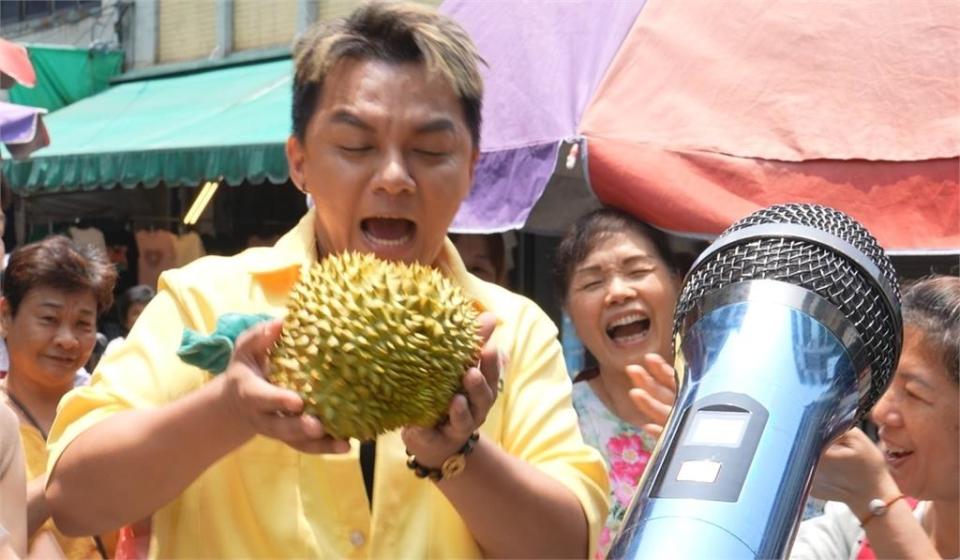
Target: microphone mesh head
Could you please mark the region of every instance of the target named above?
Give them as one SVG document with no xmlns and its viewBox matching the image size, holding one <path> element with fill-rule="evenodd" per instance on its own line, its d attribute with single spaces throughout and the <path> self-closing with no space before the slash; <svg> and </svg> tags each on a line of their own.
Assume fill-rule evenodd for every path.
<svg viewBox="0 0 960 560">
<path fill-rule="evenodd" d="M 900 299 L 896 274 L 891 263 L 872 235 L 857 222 L 842 212 L 824 206 L 801 204 L 785 204 L 762 209 L 735 223 L 719 236 L 714 244 L 722 244 L 726 235 L 753 226 L 768 224 L 792 224 L 805 226 L 826 232 L 845 241 L 860 251 L 876 265 L 896 300 L 891 308 L 877 279 L 864 272 L 852 259 L 840 251 L 807 240 L 772 236 L 751 239 L 725 247 L 696 265 L 685 280 L 675 314 L 674 334 L 679 333 L 686 315 L 705 294 L 735 283 L 760 279 L 777 280 L 808 289 L 835 305 L 857 330 L 864 344 L 872 371 L 871 389 L 860 400 L 858 411 L 860 416 L 866 413 L 885 391 L 899 359 L 902 324 L 899 307 Z"/>
</svg>

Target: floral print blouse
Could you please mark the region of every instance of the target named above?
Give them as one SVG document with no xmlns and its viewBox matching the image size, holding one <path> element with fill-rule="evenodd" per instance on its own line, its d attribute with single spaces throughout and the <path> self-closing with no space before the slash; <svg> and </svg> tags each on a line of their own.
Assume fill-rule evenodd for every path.
<svg viewBox="0 0 960 560">
<path fill-rule="evenodd" d="M 578 375 L 574 382 L 572 396 L 582 434 L 587 444 L 599 450 L 603 456 L 607 466 L 611 492 L 611 509 L 599 538 L 597 558 L 601 559 L 606 556 L 613 538 L 618 531 L 656 442 L 653 438 L 614 415 L 594 393 L 587 380 L 595 375 L 588 370 Z"/>
</svg>

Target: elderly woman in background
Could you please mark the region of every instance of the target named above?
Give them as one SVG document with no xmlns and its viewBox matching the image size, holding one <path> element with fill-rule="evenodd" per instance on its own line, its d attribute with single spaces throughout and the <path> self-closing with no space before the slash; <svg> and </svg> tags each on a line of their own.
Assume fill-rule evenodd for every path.
<svg viewBox="0 0 960 560">
<path fill-rule="evenodd" d="M 133 327 L 134 324 L 146 306 L 153 298 L 157 292 L 151 287 L 147 285 L 137 285 L 129 288 L 121 295 L 116 304 L 117 314 L 117 318 L 122 329 L 122 334 L 110 340 L 103 354 L 120 345 Z"/>
<path fill-rule="evenodd" d="M 61 535 L 52 523 L 44 495 L 47 460 L 46 440 L 61 397 L 74 387 L 77 372 L 88 359 L 96 341 L 98 314 L 110 307 L 116 274 L 114 268 L 101 254 L 77 245 L 67 237 L 56 236 L 18 248 L 13 252 L 3 275 L 4 296 L 0 301 L 0 314 L 10 358 L 10 369 L 3 383 L 3 397 L 18 416 L 29 481 L 27 495 L 27 529 L 31 538 L 44 531 L 52 532 L 66 555 L 71 558 L 96 558 L 106 553 L 99 538 L 69 538 Z"/>
<path fill-rule="evenodd" d="M 565 309 L 585 347 L 597 359 L 597 366 L 580 372 L 574 380 L 573 399 L 585 440 L 600 451 L 606 459 L 611 488 L 611 510 L 600 538 L 600 551 L 605 552 L 618 528 L 655 443 L 654 438 L 665 421 L 674 401 L 675 385 L 673 369 L 667 362 L 673 360 L 672 337 L 673 316 L 682 277 L 690 263 L 690 257 L 672 251 L 665 234 L 618 210 L 603 208 L 581 217 L 563 239 L 557 250 L 555 281 Z"/>
<path fill-rule="evenodd" d="M 507 269 L 506 246 L 503 234 L 494 233 L 492 234 L 449 234 L 449 238 L 455 245 L 461 257 L 468 272 L 485 281 L 497 284 L 509 288 L 507 280 Z"/>
<path fill-rule="evenodd" d="M 854 559 L 883 558 L 957 558 L 960 553 L 960 429 L 960 397 L 958 379 L 960 343 L 960 278 L 943 276 L 924 279 L 909 287 L 903 295 L 904 347 L 892 383 L 873 409 L 872 418 L 879 428 L 879 448 L 860 429 L 853 429 L 828 448 L 820 462 L 811 493 L 830 500 L 823 516 L 802 523 L 790 558 Z"/>
</svg>

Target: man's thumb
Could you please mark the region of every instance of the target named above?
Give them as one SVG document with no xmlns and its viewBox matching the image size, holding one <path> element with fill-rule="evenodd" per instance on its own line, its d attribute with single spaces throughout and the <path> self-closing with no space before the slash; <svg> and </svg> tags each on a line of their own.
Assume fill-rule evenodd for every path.
<svg viewBox="0 0 960 560">
<path fill-rule="evenodd" d="M 248 329 L 238 337 L 235 349 L 235 354 L 256 358 L 258 362 L 262 359 L 273 346 L 279 337 L 282 326 L 282 320 L 269 320 L 253 326 Z"/>
</svg>

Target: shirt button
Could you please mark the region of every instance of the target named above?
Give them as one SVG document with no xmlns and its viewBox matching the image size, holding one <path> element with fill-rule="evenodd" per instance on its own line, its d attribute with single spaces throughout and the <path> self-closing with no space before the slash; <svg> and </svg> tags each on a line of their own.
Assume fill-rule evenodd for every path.
<svg viewBox="0 0 960 560">
<path fill-rule="evenodd" d="M 350 532 L 349 539 L 351 543 L 354 547 L 362 547 L 365 543 L 365 538 L 363 533 L 359 530 L 355 530 Z"/>
</svg>

